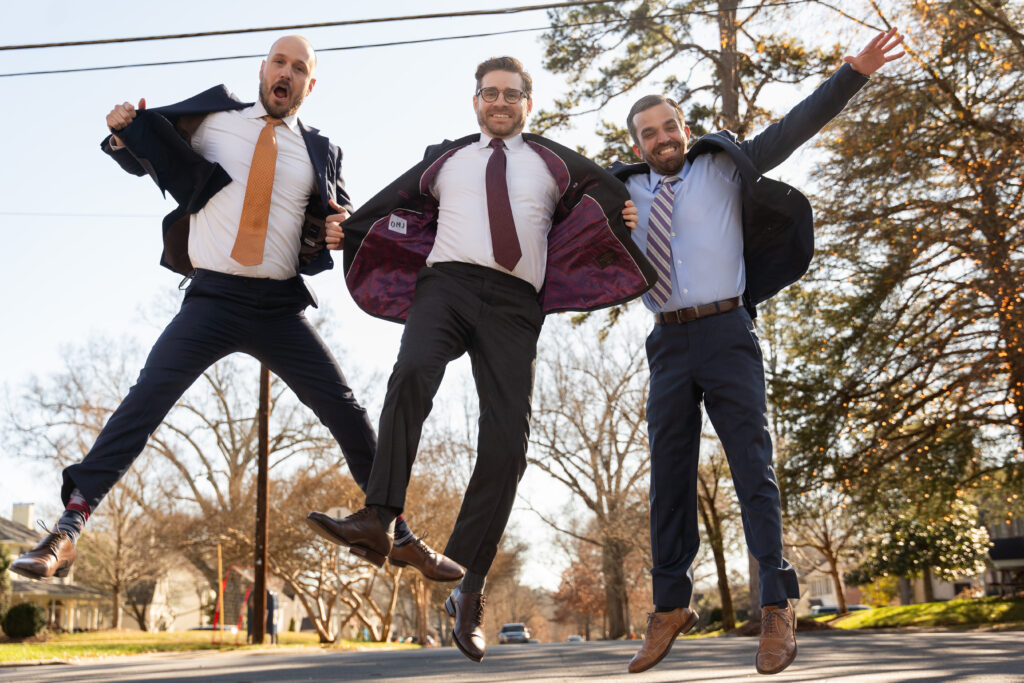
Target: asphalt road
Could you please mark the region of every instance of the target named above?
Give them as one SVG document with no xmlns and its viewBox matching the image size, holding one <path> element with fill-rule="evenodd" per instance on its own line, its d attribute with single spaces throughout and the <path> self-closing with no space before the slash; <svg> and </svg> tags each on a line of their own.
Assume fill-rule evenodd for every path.
<svg viewBox="0 0 1024 683">
<path fill-rule="evenodd" d="M 345 653 L 322 650 L 280 650 L 135 656 L 83 663 L 0 668 L 0 681 L 211 681 L 237 683 L 253 682 L 342 681 L 481 682 L 628 681 L 635 683 L 678 681 L 758 681 L 902 682 L 949 681 L 980 683 L 1024 682 L 1024 631 L 996 632 L 856 632 L 800 635 L 798 659 L 784 672 L 768 679 L 755 673 L 753 660 L 757 639 L 735 637 L 678 641 L 661 665 L 641 674 L 627 675 L 626 666 L 639 644 L 635 641 L 490 646 L 483 662 L 475 665 L 453 648 Z"/>
</svg>

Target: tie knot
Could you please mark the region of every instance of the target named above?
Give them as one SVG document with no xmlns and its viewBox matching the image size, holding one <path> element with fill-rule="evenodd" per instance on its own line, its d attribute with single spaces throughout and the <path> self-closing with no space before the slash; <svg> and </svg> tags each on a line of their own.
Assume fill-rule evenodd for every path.
<svg viewBox="0 0 1024 683">
<path fill-rule="evenodd" d="M 504 140 L 495 138 L 490 141 L 489 146 L 494 149 L 502 149 L 505 147 Z"/>
<path fill-rule="evenodd" d="M 670 176 L 662 178 L 662 186 L 670 186 L 671 184 L 680 180 L 679 176 L 675 175 Z"/>
<path fill-rule="evenodd" d="M 282 125 L 284 123 L 283 119 L 277 118 L 268 115 L 261 118 L 266 122 L 267 125 L 274 126 Z"/>
</svg>

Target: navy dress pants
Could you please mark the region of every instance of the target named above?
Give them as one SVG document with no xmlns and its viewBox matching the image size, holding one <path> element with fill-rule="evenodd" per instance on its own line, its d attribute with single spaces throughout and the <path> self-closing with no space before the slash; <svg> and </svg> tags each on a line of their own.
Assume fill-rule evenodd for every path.
<svg viewBox="0 0 1024 683">
<path fill-rule="evenodd" d="M 650 389 L 647 412 L 651 455 L 651 480 L 650 491 L 653 598 L 655 605 L 672 608 L 689 606 L 693 589 L 692 564 L 698 551 L 697 472 L 702 419 L 701 401 L 723 446 L 732 474 L 748 548 L 759 564 L 760 596 L 762 606 L 800 596 L 796 573 L 783 556 L 783 548 L 780 494 L 772 464 L 772 445 L 768 431 L 764 370 L 760 347 L 749 313 L 743 308 L 681 324 L 656 324 L 646 343 L 650 372 Z"/>
<path fill-rule="evenodd" d="M 487 575 L 513 506 L 519 480 L 525 471 L 536 347 L 544 317 L 534 289 L 527 281 L 486 267 L 462 263 L 440 263 L 421 269 L 396 362 L 388 385 L 379 428 L 380 442 L 367 489 L 367 504 L 402 509 L 424 422 L 449 362 L 468 352 L 480 404 L 477 459 L 453 532 L 443 553 L 472 572 Z"/>
<path fill-rule="evenodd" d="M 73 490 L 78 487 L 93 511 L 143 450 L 147 441 L 179 398 L 207 368 L 228 354 L 239 352 L 250 354 L 279 376 L 327 427 L 338 442 L 356 482 L 365 489 L 375 452 L 376 438 L 366 412 L 355 399 L 336 361 L 304 315 L 304 310 L 312 299 L 299 278 L 284 280 L 257 279 L 198 270 L 188 288 L 180 310 L 155 343 L 136 382 L 106 424 L 85 459 L 63 471 L 62 499 L 66 505 Z"/>
</svg>

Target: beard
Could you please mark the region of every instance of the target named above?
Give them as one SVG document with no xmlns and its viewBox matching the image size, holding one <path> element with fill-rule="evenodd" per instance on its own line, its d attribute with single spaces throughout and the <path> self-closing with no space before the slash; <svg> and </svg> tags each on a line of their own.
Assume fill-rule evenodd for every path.
<svg viewBox="0 0 1024 683">
<path fill-rule="evenodd" d="M 478 123 L 483 131 L 493 138 L 498 138 L 502 139 L 512 137 L 520 133 L 525 126 L 526 118 L 526 113 L 524 109 L 518 110 L 518 117 L 515 109 L 501 110 L 490 109 L 485 111 L 477 111 Z M 487 113 L 509 113 L 513 118 L 501 120 L 488 119 Z"/>
<path fill-rule="evenodd" d="M 283 118 L 295 114 L 299 109 L 305 97 L 305 93 L 301 91 L 292 92 L 290 85 L 280 82 L 273 84 L 261 82 L 259 89 L 259 100 L 269 115 L 275 118 Z M 270 98 L 275 87 L 279 84 L 288 89 L 290 95 L 284 104 L 275 102 Z"/>
<path fill-rule="evenodd" d="M 662 176 L 673 175 L 682 170 L 685 162 L 685 144 L 680 144 L 676 153 L 666 157 L 659 156 L 658 152 L 666 147 L 666 145 L 661 146 L 650 154 L 644 154 L 643 157 L 651 169 Z"/>
</svg>

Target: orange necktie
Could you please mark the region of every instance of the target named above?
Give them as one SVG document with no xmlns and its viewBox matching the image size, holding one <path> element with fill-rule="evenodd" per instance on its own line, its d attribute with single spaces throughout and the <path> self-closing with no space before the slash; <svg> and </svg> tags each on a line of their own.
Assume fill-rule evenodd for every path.
<svg viewBox="0 0 1024 683">
<path fill-rule="evenodd" d="M 232 258 L 241 265 L 249 266 L 262 264 L 277 156 L 277 144 L 275 126 L 283 124 L 282 120 L 267 116 L 265 126 L 261 131 L 254 150 L 249 172 L 238 232 L 231 254 Z"/>
</svg>

